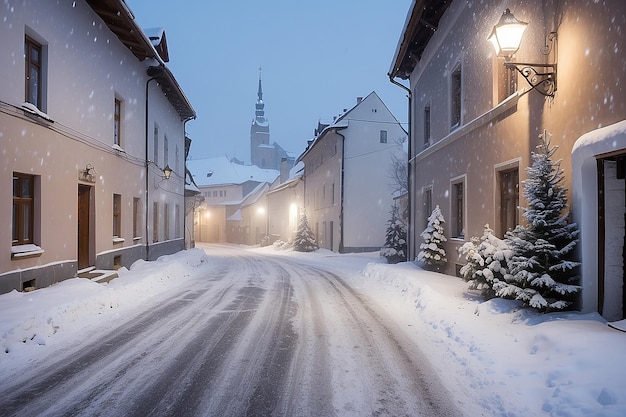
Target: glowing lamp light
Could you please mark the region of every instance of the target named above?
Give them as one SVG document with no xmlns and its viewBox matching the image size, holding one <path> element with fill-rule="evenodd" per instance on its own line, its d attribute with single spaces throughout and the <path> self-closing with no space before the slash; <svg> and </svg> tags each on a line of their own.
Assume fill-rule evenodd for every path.
<svg viewBox="0 0 626 417">
<path fill-rule="evenodd" d="M 503 57 L 510 57 L 516 53 L 520 46 L 523 34 L 528 24 L 529 23 L 518 20 L 507 8 L 501 17 L 499 21 L 494 27 L 490 36 L 488 39 L 493 45 L 497 55 Z"/>
</svg>

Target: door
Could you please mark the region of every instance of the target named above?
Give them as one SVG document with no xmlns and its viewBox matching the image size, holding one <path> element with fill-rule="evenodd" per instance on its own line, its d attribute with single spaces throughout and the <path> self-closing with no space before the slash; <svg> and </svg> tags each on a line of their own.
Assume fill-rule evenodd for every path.
<svg viewBox="0 0 626 417">
<path fill-rule="evenodd" d="M 78 184 L 78 234 L 78 270 L 83 269 L 90 266 L 90 261 L 89 257 L 90 253 L 90 201 L 91 187 L 89 186 Z"/>
</svg>

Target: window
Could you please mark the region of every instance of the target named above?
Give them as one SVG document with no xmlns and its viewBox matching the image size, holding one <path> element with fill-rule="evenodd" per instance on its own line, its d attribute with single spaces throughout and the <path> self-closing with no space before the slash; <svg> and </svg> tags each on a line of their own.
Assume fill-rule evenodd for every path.
<svg viewBox="0 0 626 417">
<path fill-rule="evenodd" d="M 432 188 L 429 188 L 424 190 L 424 194 L 423 209 L 424 207 L 423 216 L 423 228 L 426 228 L 428 225 L 428 220 L 433 210 L 432 205 Z"/>
<path fill-rule="evenodd" d="M 424 108 L 424 119 L 423 124 L 424 122 L 424 148 L 428 147 L 430 143 L 431 131 L 431 111 L 430 104 L 427 104 Z"/>
<path fill-rule="evenodd" d="M 113 237 L 121 237 L 121 194 L 113 194 Z"/>
<path fill-rule="evenodd" d="M 140 224 L 141 214 L 140 198 L 133 198 L 133 237 L 136 238 L 141 236 Z"/>
<path fill-rule="evenodd" d="M 159 137 L 159 128 L 157 124 L 154 125 L 153 144 L 153 162 L 158 165 L 158 157 Z"/>
<path fill-rule="evenodd" d="M 114 104 L 114 144 L 120 146 L 121 146 L 121 141 L 120 137 L 121 127 L 120 121 L 121 111 L 121 101 L 115 97 Z"/>
<path fill-rule="evenodd" d="M 451 223 L 452 232 L 451 230 L 452 237 L 460 238 L 464 238 L 465 233 L 464 228 L 464 183 L 462 182 L 452 183 L 452 225 Z"/>
<path fill-rule="evenodd" d="M 158 202 L 153 202 L 153 243 L 155 243 L 159 241 L 159 235 L 158 231 L 159 225 L 159 209 Z"/>
<path fill-rule="evenodd" d="M 181 232 L 180 205 L 176 203 L 175 208 L 175 238 L 177 238 L 177 239 L 181 237 Z"/>
<path fill-rule="evenodd" d="M 33 244 L 34 208 L 34 177 L 30 175 L 25 174 L 13 173 L 13 208 L 12 231 L 12 245 Z"/>
<path fill-rule="evenodd" d="M 380 133 L 380 143 L 386 144 L 387 142 L 387 131 L 385 130 L 381 130 Z"/>
<path fill-rule="evenodd" d="M 31 103 L 41 110 L 45 110 L 42 105 L 42 86 L 43 78 L 42 69 L 43 65 L 42 46 L 27 36 L 25 39 L 24 53 L 25 59 L 25 101 Z"/>
<path fill-rule="evenodd" d="M 165 202 L 164 207 L 164 238 L 165 240 L 169 240 L 170 238 L 169 225 L 169 204 Z"/>
<path fill-rule="evenodd" d="M 500 190 L 500 233 L 503 237 L 506 231 L 513 230 L 518 224 L 519 220 L 518 216 L 519 196 L 519 173 L 517 168 L 498 172 Z"/>
<path fill-rule="evenodd" d="M 517 90 L 517 71 L 513 68 L 508 68 L 503 65 L 500 59 L 496 55 L 494 63 L 494 93 L 495 103 L 499 103 L 501 102 L 512 94 Z"/>
<path fill-rule="evenodd" d="M 164 166 L 168 166 L 169 164 L 169 146 L 168 139 L 167 135 L 164 135 Z"/>
<path fill-rule="evenodd" d="M 217 197 L 218 196 L 218 192 L 217 191 L 213 191 L 213 197 Z"/>
<path fill-rule="evenodd" d="M 462 79 L 461 66 L 459 63 L 456 68 L 452 72 L 450 78 L 450 124 L 451 128 L 455 128 L 461 126 L 461 115 L 462 93 Z"/>
<path fill-rule="evenodd" d="M 332 183 L 332 189 L 331 193 L 332 192 L 331 196 L 332 200 L 332 206 L 336 205 L 335 204 L 335 183 Z"/>
</svg>

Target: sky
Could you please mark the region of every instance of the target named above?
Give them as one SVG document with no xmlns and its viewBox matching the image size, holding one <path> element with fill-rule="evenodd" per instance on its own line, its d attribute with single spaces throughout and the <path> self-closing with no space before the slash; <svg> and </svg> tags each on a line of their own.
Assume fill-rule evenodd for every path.
<svg viewBox="0 0 626 417">
<path fill-rule="evenodd" d="M 626 415 L 626 352 L 623 348 L 626 338 L 626 333 L 610 328 L 598 313 L 561 312 L 546 314 L 520 308 L 520 302 L 500 299 L 484 300 L 467 290 L 468 284 L 459 278 L 423 270 L 409 262 L 388 266 L 377 252 L 341 255 L 322 249 L 309 253 L 302 253 L 276 247 L 254 248 L 201 245 L 202 247 L 163 257 L 154 262 L 137 261 L 130 269 L 123 268 L 118 271 L 120 276 L 105 285 L 77 278 L 31 292 L 13 292 L 0 295 L 0 386 L 6 387 L 24 377 L 45 378 L 38 366 L 77 346 L 84 346 L 86 338 L 96 332 L 102 335 L 111 322 L 120 325 L 141 313 L 145 307 L 180 297 L 180 289 L 199 288 L 224 256 L 248 256 L 245 252 L 250 251 L 257 261 L 245 265 L 258 269 L 260 254 L 288 257 L 292 261 L 324 269 L 340 276 L 342 281 L 380 306 L 428 358 L 455 402 L 466 416 L 523 416 L 614 417 Z M 334 382 L 342 400 L 358 399 L 358 393 L 341 383 Z M 350 362 L 354 355 L 352 349 L 333 349 L 338 361 Z M 145 368 L 145 373 L 154 372 L 155 379 L 163 371 L 161 362 L 155 362 L 154 369 Z M 137 348 L 137 357 L 144 355 L 141 346 Z M 244 266 L 240 274 L 250 277 Z M 237 280 L 237 274 L 230 274 L 228 279 Z M 188 342 L 181 336 L 181 346 Z"/>
<path fill-rule="evenodd" d="M 277 142 L 287 151 L 297 156 L 304 150 L 307 140 L 312 139 L 318 122 L 330 122 L 333 117 L 355 105 L 357 97 L 365 97 L 374 90 L 398 120 L 407 129 L 407 100 L 405 91 L 390 82 L 387 76 L 412 0 L 359 0 L 320 0 L 304 2 L 287 0 L 242 1 L 210 1 L 200 0 L 164 1 L 126 0 L 141 28 L 165 27 L 170 59 L 168 65 L 197 113 L 197 119 L 187 123 L 187 132 L 192 140 L 190 160 L 226 155 L 250 163 L 250 126 L 254 115 L 260 66 L 266 117 L 270 125 L 270 142 Z"/>
</svg>

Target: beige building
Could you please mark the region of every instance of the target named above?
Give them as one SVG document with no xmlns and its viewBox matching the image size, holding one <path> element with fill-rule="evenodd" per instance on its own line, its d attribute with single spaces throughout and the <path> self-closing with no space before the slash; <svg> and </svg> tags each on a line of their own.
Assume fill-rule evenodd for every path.
<svg viewBox="0 0 626 417">
<path fill-rule="evenodd" d="M 204 199 L 202 203 L 195 208 L 194 234 L 197 241 L 213 243 L 221 242 L 238 243 L 258 242 L 256 237 L 257 229 L 256 224 L 251 228 L 250 218 L 242 218 L 242 207 L 250 202 L 250 198 L 258 192 L 265 185 L 265 191 L 268 185 L 275 181 L 279 174 L 278 170 L 262 169 L 253 165 L 245 165 L 229 160 L 225 157 L 217 157 L 188 161 L 188 167 L 199 190 L 201 195 Z M 265 237 L 267 221 L 264 221 L 262 233 Z"/>
<path fill-rule="evenodd" d="M 414 258 L 421 242 L 420 234 L 432 209 L 438 204 L 444 213 L 449 263 L 445 272 L 454 275 L 463 261 L 457 257 L 457 248 L 473 236 L 480 236 L 486 222 L 501 236 L 523 220 L 518 206 L 526 206 L 520 188 L 540 134 L 547 133 L 559 148 L 555 158 L 561 159 L 569 193 L 570 211 L 581 232 L 578 255 L 582 263 L 582 311 L 598 311 L 611 320 L 624 317 L 625 282 L 624 273 L 625 212 L 626 110 L 624 36 L 620 28 L 626 27 L 626 3 L 620 0 L 590 2 L 581 0 L 532 2 L 524 1 L 449 1 L 415 0 L 412 4 L 390 70 L 390 79 L 408 80 L 410 95 L 409 202 L 410 210 L 409 255 Z M 527 25 L 518 52 L 502 51 L 506 59 L 497 55 L 491 42 L 487 42 L 506 10 Z"/>
<path fill-rule="evenodd" d="M 0 183 L 0 194 L 5 204 L 0 205 L 0 218 L 6 219 L 1 237 L 7 254 L 0 257 L 0 292 L 45 286 L 93 269 L 110 269 L 130 265 L 139 258 L 152 259 L 184 248 L 185 123 L 195 117 L 195 112 L 166 64 L 169 59 L 164 31 L 152 31 L 150 38 L 140 29 L 124 1 L 32 1 L 14 3 L 0 28 L 1 79 L 0 98 L 0 157 L 6 176 Z"/>
</svg>

